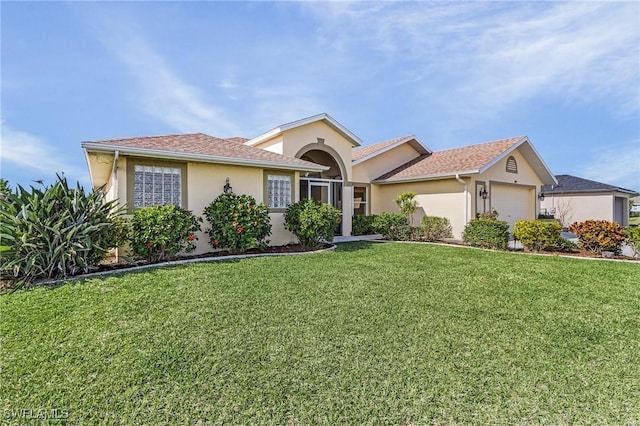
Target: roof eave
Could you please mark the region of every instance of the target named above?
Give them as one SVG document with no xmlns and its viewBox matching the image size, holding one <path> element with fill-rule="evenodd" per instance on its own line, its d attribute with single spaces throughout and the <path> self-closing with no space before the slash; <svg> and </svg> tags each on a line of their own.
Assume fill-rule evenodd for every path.
<svg viewBox="0 0 640 426">
<path fill-rule="evenodd" d="M 350 141 L 353 146 L 359 146 L 362 144 L 362 140 L 336 120 L 326 113 L 323 113 L 284 124 L 243 143 L 247 145 L 252 146 L 276 137 L 289 130 L 319 121 L 325 121 L 328 125 Z"/>
<path fill-rule="evenodd" d="M 481 172 L 478 170 L 467 170 L 463 171 L 451 172 L 436 174 L 424 175 L 408 178 L 384 180 L 375 179 L 371 182 L 380 185 L 387 184 L 404 183 L 420 181 L 446 179 L 450 178 L 454 179 L 458 175 L 461 177 L 470 177 L 467 175 L 478 174 Z"/>
<path fill-rule="evenodd" d="M 264 160 L 258 160 L 219 156 L 158 150 L 152 149 L 103 144 L 87 142 L 82 142 L 82 148 L 86 151 L 112 152 L 119 151 L 123 155 L 147 157 L 176 160 L 181 160 L 221 164 L 240 165 L 254 167 L 265 167 L 289 170 L 316 172 L 329 170 L 329 166 L 315 165 L 302 165 Z"/>
<path fill-rule="evenodd" d="M 528 163 L 532 165 L 532 167 L 541 180 L 546 185 L 556 185 L 558 182 L 554 175 L 534 147 L 527 136 L 523 136 L 520 140 L 512 145 L 507 149 L 479 169 L 479 173 L 483 173 L 517 149 L 526 144 L 526 145 L 531 151 L 531 153 L 525 151 L 521 153 L 526 159 Z M 532 163 L 537 162 L 537 165 Z"/>
<path fill-rule="evenodd" d="M 375 157 L 391 150 L 403 144 L 408 142 L 415 141 L 415 143 L 410 145 L 421 155 L 434 153 L 425 145 L 414 135 L 412 135 L 401 139 L 399 141 L 372 153 L 352 162 L 353 167 L 354 166 L 369 160 Z"/>
</svg>

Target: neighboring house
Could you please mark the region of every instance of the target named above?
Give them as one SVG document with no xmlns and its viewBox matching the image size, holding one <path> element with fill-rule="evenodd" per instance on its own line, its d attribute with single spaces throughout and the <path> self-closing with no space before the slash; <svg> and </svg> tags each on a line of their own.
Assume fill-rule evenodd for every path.
<svg viewBox="0 0 640 426">
<path fill-rule="evenodd" d="M 170 135 L 83 142 L 93 187 L 106 187 L 109 199 L 119 198 L 131 211 L 144 206 L 173 203 L 201 215 L 204 208 L 220 194 L 228 181 L 235 193 L 247 194 L 268 205 L 272 224 L 271 245 L 285 244 L 295 239 L 283 226 L 283 213 L 288 204 L 302 199 L 311 198 L 330 203 L 342 211 L 341 234 L 350 235 L 353 215 L 399 211 L 393 199 L 399 192 L 416 191 L 420 209 L 415 216 L 416 226 L 424 214 L 447 217 L 451 221 L 456 239 L 460 237 L 465 224 L 479 213 L 495 210 L 511 225 L 518 219 L 534 219 L 539 212 L 538 194 L 543 185 L 557 184 L 555 179 L 526 136 L 502 140 L 437 152 L 433 152 L 413 135 L 363 147 L 359 138 L 327 114 L 320 114 L 280 126 L 254 138 L 218 138 L 202 134 Z M 211 250 L 203 234 L 198 244 L 198 252 Z"/>
<path fill-rule="evenodd" d="M 552 214 L 566 226 L 574 222 L 581 222 L 589 219 L 614 221 L 623 226 L 629 225 L 629 198 L 636 192 L 631 190 L 570 175 L 556 175 L 558 184 L 543 186 L 544 199 L 541 203 L 542 211 Z"/>
<path fill-rule="evenodd" d="M 640 213 L 640 196 L 637 196 L 632 198 L 629 200 L 633 203 L 630 209 L 630 211 L 636 213 Z"/>
</svg>

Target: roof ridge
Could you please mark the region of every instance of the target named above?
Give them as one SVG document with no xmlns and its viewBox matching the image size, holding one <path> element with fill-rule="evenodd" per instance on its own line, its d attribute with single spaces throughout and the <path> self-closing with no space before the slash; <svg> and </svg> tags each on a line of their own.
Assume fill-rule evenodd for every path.
<svg viewBox="0 0 640 426">
<path fill-rule="evenodd" d="M 102 142 L 118 140 L 118 141 L 122 140 L 123 141 L 127 140 L 140 139 L 162 138 L 167 137 L 172 137 L 191 136 L 200 135 L 210 137 L 216 137 L 214 136 L 208 135 L 201 132 L 196 132 L 192 133 L 186 133 L 168 134 L 154 135 L 138 136 L 120 137 L 104 139 L 99 139 L 87 140 L 83 142 Z"/>
<path fill-rule="evenodd" d="M 526 135 L 519 136 L 508 138 L 499 139 L 490 141 L 477 143 L 461 146 L 435 151 L 433 153 L 439 152 L 443 152 L 469 148 L 476 147 L 484 145 L 495 144 L 513 140 L 513 144 L 527 137 Z"/>
</svg>

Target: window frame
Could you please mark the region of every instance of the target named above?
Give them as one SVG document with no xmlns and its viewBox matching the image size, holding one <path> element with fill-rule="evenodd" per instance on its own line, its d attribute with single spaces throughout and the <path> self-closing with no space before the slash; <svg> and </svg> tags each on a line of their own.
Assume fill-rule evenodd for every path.
<svg viewBox="0 0 640 426">
<path fill-rule="evenodd" d="M 365 200 L 359 202 L 359 206 L 360 205 L 364 204 L 365 208 L 364 209 L 365 211 L 364 216 L 368 216 L 370 213 L 369 203 L 370 201 L 370 184 L 357 184 L 355 183 L 351 186 L 353 187 L 352 196 L 352 209 L 354 217 L 356 214 L 355 188 L 365 188 Z M 357 214 L 360 215 L 362 214 Z"/>
<path fill-rule="evenodd" d="M 127 206 L 126 208 L 127 212 L 133 212 L 141 208 L 148 207 L 151 206 L 136 207 L 134 202 L 135 198 L 135 166 L 158 167 L 164 167 L 180 169 L 181 202 L 179 207 L 187 209 L 187 202 L 188 198 L 187 193 L 187 162 L 167 161 L 148 159 L 142 159 L 128 157 L 127 160 Z"/>
<path fill-rule="evenodd" d="M 295 173 L 287 171 L 277 170 L 263 170 L 263 202 L 267 207 L 269 212 L 280 213 L 284 213 L 290 204 L 294 203 L 295 195 Z M 290 182 L 290 188 L 289 201 L 286 207 L 273 207 L 268 205 L 268 200 L 269 196 L 268 192 L 269 188 L 268 181 L 270 176 L 277 176 L 288 177 Z"/>
</svg>

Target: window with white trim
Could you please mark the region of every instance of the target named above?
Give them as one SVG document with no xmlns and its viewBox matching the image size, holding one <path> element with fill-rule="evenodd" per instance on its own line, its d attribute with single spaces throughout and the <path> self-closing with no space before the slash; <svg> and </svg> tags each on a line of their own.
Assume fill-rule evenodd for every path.
<svg viewBox="0 0 640 426">
<path fill-rule="evenodd" d="M 363 186 L 362 187 L 358 186 L 354 186 L 353 193 L 354 200 L 353 201 L 353 207 L 354 215 L 367 215 L 367 187 Z"/>
<path fill-rule="evenodd" d="M 182 169 L 175 167 L 156 166 L 146 165 L 135 165 L 133 176 L 133 208 L 139 208 L 160 205 L 166 205 L 173 204 L 181 207 L 182 195 Z"/>
<path fill-rule="evenodd" d="M 281 175 L 267 174 L 267 187 L 266 185 L 267 193 L 267 206 L 271 209 L 285 209 L 291 204 L 292 196 L 292 177 L 289 175 Z"/>
</svg>

